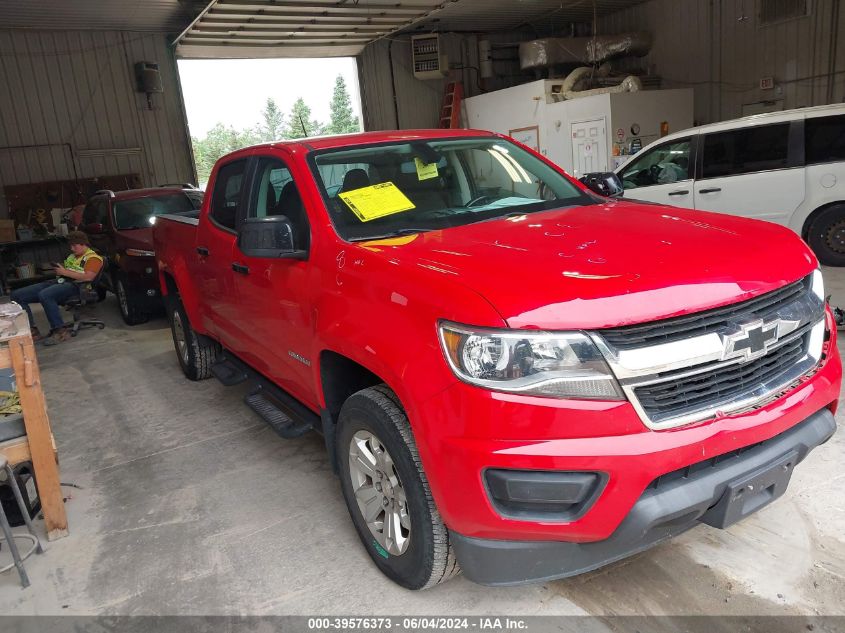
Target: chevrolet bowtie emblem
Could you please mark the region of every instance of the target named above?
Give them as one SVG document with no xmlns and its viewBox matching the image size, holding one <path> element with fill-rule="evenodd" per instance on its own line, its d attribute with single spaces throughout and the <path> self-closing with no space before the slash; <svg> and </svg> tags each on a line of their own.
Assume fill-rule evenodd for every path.
<svg viewBox="0 0 845 633">
<path fill-rule="evenodd" d="M 740 331 L 729 335 L 723 335 L 723 345 L 722 360 L 738 358 L 745 362 L 764 356 L 770 347 L 782 337 L 798 328 L 800 321 L 788 321 L 777 319 L 767 322 L 760 319 L 740 325 Z"/>
</svg>

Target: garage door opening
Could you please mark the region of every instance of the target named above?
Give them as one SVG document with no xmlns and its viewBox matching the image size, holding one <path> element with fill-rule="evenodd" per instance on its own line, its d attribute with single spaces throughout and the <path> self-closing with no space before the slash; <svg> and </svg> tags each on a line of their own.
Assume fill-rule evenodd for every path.
<svg viewBox="0 0 845 633">
<path fill-rule="evenodd" d="M 179 60 L 178 65 L 199 184 L 203 189 L 215 161 L 222 155 L 249 145 L 271 141 L 360 131 L 362 127 L 360 98 L 356 59 L 347 58 L 298 59 Z"/>
</svg>

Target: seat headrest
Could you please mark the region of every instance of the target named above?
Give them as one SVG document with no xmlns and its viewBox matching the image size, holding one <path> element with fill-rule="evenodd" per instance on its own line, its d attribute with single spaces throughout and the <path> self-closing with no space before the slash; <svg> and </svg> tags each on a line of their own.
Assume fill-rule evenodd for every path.
<svg viewBox="0 0 845 633">
<path fill-rule="evenodd" d="M 349 170 L 345 175 L 340 192 L 345 192 L 367 187 L 371 184 L 367 173 L 364 169 L 358 168 Z"/>
</svg>

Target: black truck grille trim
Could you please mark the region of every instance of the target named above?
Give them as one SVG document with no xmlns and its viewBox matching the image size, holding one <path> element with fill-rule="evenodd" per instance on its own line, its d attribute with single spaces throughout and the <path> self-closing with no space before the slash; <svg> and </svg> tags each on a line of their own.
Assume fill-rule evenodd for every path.
<svg viewBox="0 0 845 633">
<path fill-rule="evenodd" d="M 661 383 L 636 387 L 634 391 L 641 407 L 650 419 L 658 421 L 663 418 L 677 416 L 714 406 L 737 399 L 766 383 L 774 383 L 806 355 L 806 335 L 796 338 L 771 351 L 767 355 L 748 363 L 717 367 L 712 370 L 675 379 L 667 378 Z"/>
<path fill-rule="evenodd" d="M 812 275 L 803 279 L 750 300 L 684 316 L 649 322 L 644 324 L 597 330 L 609 345 L 618 350 L 624 350 L 663 344 L 721 331 L 729 327 L 731 321 L 753 318 L 764 318 L 776 312 L 780 308 L 798 299 L 810 289 Z"/>
</svg>

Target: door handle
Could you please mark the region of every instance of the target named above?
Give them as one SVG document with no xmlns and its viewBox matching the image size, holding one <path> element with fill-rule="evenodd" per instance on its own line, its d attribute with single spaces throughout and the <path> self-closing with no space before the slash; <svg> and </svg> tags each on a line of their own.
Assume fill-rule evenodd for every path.
<svg viewBox="0 0 845 633">
<path fill-rule="evenodd" d="M 236 263 L 232 263 L 232 270 L 238 273 L 243 274 L 249 274 L 249 267 L 245 265 Z"/>
<path fill-rule="evenodd" d="M 208 248 L 200 246 L 198 246 L 197 248 L 196 246 L 196 251 L 199 255 L 204 256 L 209 256 L 210 253 Z"/>
<path fill-rule="evenodd" d="M 667 193 L 670 196 L 678 196 L 687 195 L 689 194 L 689 190 L 678 190 Z"/>
<path fill-rule="evenodd" d="M 699 190 L 699 193 L 704 194 L 721 192 L 723 190 L 720 188 L 707 188 Z"/>
</svg>

